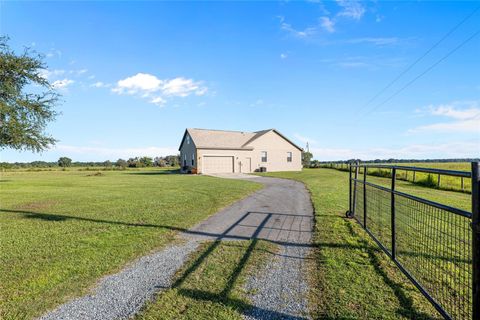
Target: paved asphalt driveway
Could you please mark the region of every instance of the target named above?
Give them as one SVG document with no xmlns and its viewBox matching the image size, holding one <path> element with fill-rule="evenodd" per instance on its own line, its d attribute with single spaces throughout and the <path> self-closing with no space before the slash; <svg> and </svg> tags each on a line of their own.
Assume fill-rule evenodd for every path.
<svg viewBox="0 0 480 320">
<path fill-rule="evenodd" d="M 292 243 L 305 245 L 310 244 L 313 221 L 313 210 L 309 193 L 303 184 L 292 180 L 237 174 L 214 175 L 221 178 L 246 179 L 257 182 L 262 183 L 265 187 L 246 198 L 220 211 L 216 214 L 198 224 L 187 232 L 186 237 L 199 239 L 204 238 L 209 239 L 238 240 L 254 238 L 270 240 L 279 244 L 287 244 Z"/>
</svg>

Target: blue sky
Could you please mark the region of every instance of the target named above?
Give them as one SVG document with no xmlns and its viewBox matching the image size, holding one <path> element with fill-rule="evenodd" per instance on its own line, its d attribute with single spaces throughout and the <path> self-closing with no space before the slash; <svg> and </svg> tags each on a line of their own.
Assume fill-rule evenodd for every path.
<svg viewBox="0 0 480 320">
<path fill-rule="evenodd" d="M 308 140 L 315 158 L 321 160 L 345 159 L 478 157 L 480 151 L 480 35 L 478 35 L 386 103 L 381 103 L 480 29 L 480 9 L 373 102 L 366 104 L 369 100 L 479 6 L 479 2 L 389 2 L 323 1 L 301 2 L 120 2 L 101 1 L 65 2 L 4 2 L 0 3 L 0 33 L 11 37 L 10 44 L 17 51 L 28 45 L 45 56 L 49 69 L 45 74 L 63 96 L 63 102 L 57 109 L 62 113 L 47 131 L 60 141 L 51 150 L 38 154 L 5 149 L 1 151 L 1 161 L 57 160 L 62 155 L 79 161 L 116 159 L 139 155 L 164 155 L 176 152 L 185 127 L 250 131 L 275 127 L 303 147 Z"/>
</svg>

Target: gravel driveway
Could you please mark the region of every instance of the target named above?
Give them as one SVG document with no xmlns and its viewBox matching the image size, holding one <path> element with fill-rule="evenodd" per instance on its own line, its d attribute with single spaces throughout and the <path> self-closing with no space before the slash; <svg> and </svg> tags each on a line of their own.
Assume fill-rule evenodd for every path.
<svg viewBox="0 0 480 320">
<path fill-rule="evenodd" d="M 267 264 L 265 268 L 247 280 L 245 288 L 247 292 L 254 292 L 249 296 L 253 307 L 244 315 L 244 319 L 308 319 L 308 306 L 307 302 L 308 286 L 306 278 L 306 265 L 309 257 L 313 223 L 313 208 L 308 191 L 302 183 L 292 180 L 233 174 L 235 175 L 216 175 L 223 178 L 246 179 L 264 184 L 265 188 L 223 210 L 194 227 L 189 231 L 187 236 L 191 239 L 220 238 L 226 240 L 238 240 L 255 238 L 268 240 L 275 243 L 279 246 L 278 252 Z"/>
<path fill-rule="evenodd" d="M 313 217 L 313 209 L 308 192 L 302 183 L 291 180 L 241 175 L 222 175 L 221 178 L 248 179 L 264 184 L 264 188 L 224 209 L 187 231 L 182 233 L 182 237 L 187 241 L 183 244 L 173 245 L 161 251 L 141 258 L 120 272 L 102 279 L 90 295 L 75 299 L 44 315 L 40 320 L 63 319 L 127 319 L 139 311 L 144 304 L 158 292 L 170 286 L 173 275 L 183 265 L 189 254 L 196 250 L 199 241 L 216 239 L 229 240 L 246 240 L 254 238 L 269 240 L 279 245 L 278 253 L 268 262 L 266 267 L 248 280 L 245 289 L 249 292 L 255 292 L 250 297 L 252 308 L 244 315 L 244 319 L 308 319 L 306 297 L 308 286 L 303 272 L 308 256 L 312 233 Z"/>
</svg>

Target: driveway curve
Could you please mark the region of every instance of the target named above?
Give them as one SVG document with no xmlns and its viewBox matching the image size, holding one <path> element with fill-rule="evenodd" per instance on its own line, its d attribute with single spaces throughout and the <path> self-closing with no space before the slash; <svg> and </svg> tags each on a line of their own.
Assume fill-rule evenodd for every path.
<svg viewBox="0 0 480 320">
<path fill-rule="evenodd" d="M 200 239 L 244 240 L 254 238 L 268 240 L 280 244 L 303 244 L 308 245 L 311 241 L 313 221 L 313 208 L 308 191 L 302 183 L 293 180 L 237 174 L 223 174 L 213 176 L 224 178 L 249 180 L 263 184 L 264 188 L 224 209 L 190 229 L 185 235 L 187 238 Z"/>
<path fill-rule="evenodd" d="M 293 180 L 236 174 L 230 175 L 214 175 L 221 178 L 242 179 L 248 179 L 262 184 L 266 187 L 224 209 L 190 229 L 185 236 L 191 239 L 209 239 L 232 240 L 264 239 L 278 244 L 278 251 L 261 271 L 260 270 L 248 279 L 245 288 L 249 295 L 252 307 L 244 313 L 244 319 L 251 320 L 290 319 L 309 319 L 308 293 L 309 289 L 306 275 L 308 271 L 308 265 L 314 219 L 314 212 L 309 193 L 303 184 Z"/>
<path fill-rule="evenodd" d="M 118 273 L 102 278 L 89 295 L 77 298 L 42 316 L 40 320 L 61 319 L 103 319 L 128 319 L 138 312 L 146 302 L 153 298 L 155 294 L 170 287 L 175 272 L 180 269 L 190 254 L 195 251 L 200 240 L 239 240 L 264 239 L 278 244 L 278 250 L 264 269 L 247 279 L 245 290 L 250 293 L 251 308 L 244 315 L 244 319 L 308 319 L 308 311 L 307 298 L 308 286 L 305 276 L 305 266 L 309 254 L 313 222 L 313 209 L 308 191 L 302 183 L 291 180 L 243 175 L 218 175 L 222 178 L 247 179 L 263 184 L 264 188 L 224 209 L 180 235 L 188 241 L 182 244 L 173 245 L 153 254 L 142 257 Z"/>
</svg>

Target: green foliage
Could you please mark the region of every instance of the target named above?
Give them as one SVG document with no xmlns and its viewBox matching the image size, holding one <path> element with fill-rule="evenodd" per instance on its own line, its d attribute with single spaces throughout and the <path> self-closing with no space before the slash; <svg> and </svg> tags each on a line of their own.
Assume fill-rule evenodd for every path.
<svg viewBox="0 0 480 320">
<path fill-rule="evenodd" d="M 311 159 L 313 158 L 313 154 L 309 152 L 305 151 L 303 151 L 302 154 L 302 165 L 304 168 L 308 168 L 310 167 Z"/>
<path fill-rule="evenodd" d="M 431 174 L 428 174 L 425 178 L 417 180 L 415 183 L 423 186 L 431 188 L 435 188 L 437 187 L 437 183 Z"/>
<path fill-rule="evenodd" d="M 153 159 L 150 157 L 142 157 L 138 160 L 141 165 L 141 167 L 151 167 L 153 164 Z"/>
<path fill-rule="evenodd" d="M 54 109 L 59 100 L 59 96 L 53 89 L 46 78 L 40 73 L 48 67 L 43 61 L 43 57 L 28 49 L 21 54 L 17 54 L 10 49 L 7 43 L 8 37 L 0 37 L 0 149 L 9 148 L 39 152 L 54 144 L 56 140 L 44 132 L 46 125 L 55 119 L 57 114 Z"/>
<path fill-rule="evenodd" d="M 65 168 L 66 167 L 70 167 L 72 163 L 72 160 L 70 158 L 66 157 L 62 157 L 60 158 L 59 158 L 58 162 L 58 166 Z"/>
<path fill-rule="evenodd" d="M 126 168 L 128 164 L 126 160 L 119 158 L 121 159 L 118 159 L 115 163 L 116 166 L 122 168 Z"/>
</svg>

